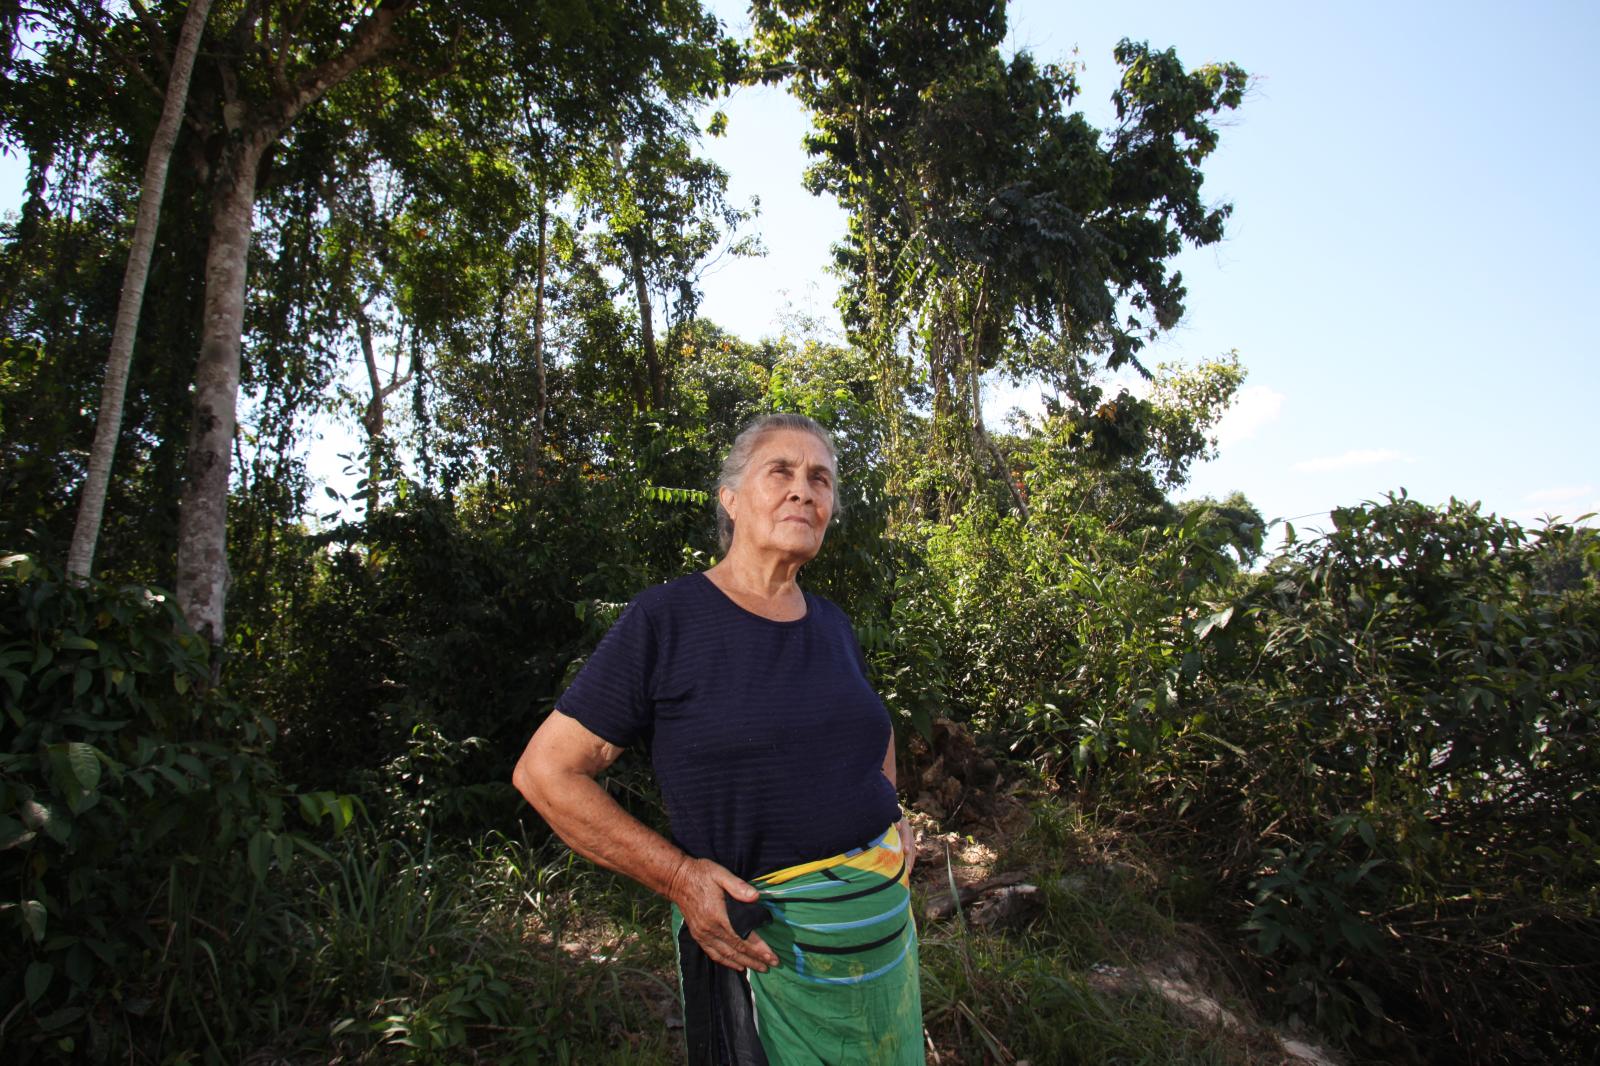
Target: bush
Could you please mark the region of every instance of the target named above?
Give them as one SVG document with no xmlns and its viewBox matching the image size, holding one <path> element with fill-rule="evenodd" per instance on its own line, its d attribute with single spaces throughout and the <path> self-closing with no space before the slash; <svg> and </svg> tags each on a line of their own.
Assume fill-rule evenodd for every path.
<svg viewBox="0 0 1600 1066">
<path fill-rule="evenodd" d="M 1204 627 L 1194 679 L 1180 701 L 1180 738 L 1127 782 L 1131 792 L 1155 800 L 1180 797 L 1226 882 L 1249 894 L 1247 930 L 1290 1009 L 1337 1035 L 1392 1039 L 1398 1031 L 1453 1061 L 1501 1061 L 1519 1056 L 1586 1059 L 1600 1046 L 1592 1004 L 1599 1003 L 1600 853 L 1588 830 L 1600 822 L 1600 599 L 1594 587 L 1595 539 L 1591 532 L 1558 525 L 1532 532 L 1457 502 L 1435 509 L 1402 496 L 1333 512 L 1335 529 L 1323 539 L 1292 545 Z M 1587 577 L 1574 577 L 1574 558 L 1587 558 Z"/>
<path fill-rule="evenodd" d="M 1230 560 L 1240 541 L 1197 507 L 1175 522 L 1120 530 L 1096 516 L 1052 506 L 1047 484 L 1028 483 L 1036 507 L 1028 520 L 971 509 L 927 540 L 933 591 L 920 600 L 942 612 L 942 665 L 956 713 L 980 724 L 1090 802 L 1112 805 L 1164 839 L 1219 890 L 1217 918 L 1243 932 L 1281 1009 L 1338 1037 L 1380 1046 L 1398 1041 L 1453 1061 L 1591 1057 L 1599 1046 L 1600 852 L 1591 828 L 1600 822 L 1600 595 L 1595 584 L 1600 537 L 1559 524 L 1532 532 L 1459 503 L 1433 509 L 1403 497 L 1335 511 L 1332 534 L 1292 545 L 1259 574 L 1238 574 Z"/>
<path fill-rule="evenodd" d="M 208 647 L 188 631 L 167 598 L 147 588 L 70 583 L 28 557 L 12 555 L 0 562 L 0 880 L 0 935 L 7 947 L 0 968 L 0 1000 L 13 1005 L 0 1023 L 0 1037 L 20 1060 L 102 1058 L 162 1029 L 204 1036 L 214 1050 L 226 1042 L 237 1013 L 216 1008 L 220 998 L 243 998 L 273 979 L 249 927 L 265 913 L 258 895 L 271 870 L 288 866 L 299 841 L 283 827 L 287 795 L 262 749 L 272 738 L 272 723 L 209 689 Z M 307 797 L 308 810 L 320 815 L 321 797 Z"/>
</svg>

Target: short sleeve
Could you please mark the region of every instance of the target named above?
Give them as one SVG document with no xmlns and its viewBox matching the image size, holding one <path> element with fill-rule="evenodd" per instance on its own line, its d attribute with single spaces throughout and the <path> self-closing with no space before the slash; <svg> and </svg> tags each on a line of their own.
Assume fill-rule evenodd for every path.
<svg viewBox="0 0 1600 1066">
<path fill-rule="evenodd" d="M 570 686 L 557 701 L 556 707 L 605 741 L 623 747 L 651 739 L 654 721 L 653 680 L 658 654 L 656 635 L 649 614 L 637 599 L 629 604 L 601 641 Z"/>
</svg>

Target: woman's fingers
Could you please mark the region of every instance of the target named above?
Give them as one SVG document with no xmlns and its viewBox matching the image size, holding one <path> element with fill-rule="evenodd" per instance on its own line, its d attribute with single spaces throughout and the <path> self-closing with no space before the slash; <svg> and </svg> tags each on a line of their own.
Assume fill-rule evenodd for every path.
<svg viewBox="0 0 1600 1066">
<path fill-rule="evenodd" d="M 777 963 L 777 958 L 759 937 L 740 938 L 729 923 L 726 905 L 726 894 L 751 902 L 758 898 L 756 890 L 721 866 L 708 860 L 694 859 L 680 874 L 674 898 L 693 937 L 714 961 L 737 970 L 752 968 L 762 972 Z"/>
<path fill-rule="evenodd" d="M 722 890 L 745 902 L 753 902 L 760 897 L 755 888 L 725 868 L 708 860 L 703 860 L 710 869 L 710 874 Z"/>
</svg>

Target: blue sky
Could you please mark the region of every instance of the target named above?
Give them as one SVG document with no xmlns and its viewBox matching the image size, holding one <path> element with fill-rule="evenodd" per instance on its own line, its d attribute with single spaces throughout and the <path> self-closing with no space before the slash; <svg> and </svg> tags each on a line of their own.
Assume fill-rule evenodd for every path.
<svg viewBox="0 0 1600 1066">
<path fill-rule="evenodd" d="M 1207 196 L 1235 204 L 1225 242 L 1180 258 L 1189 293 L 1187 318 L 1151 352 L 1151 361 L 1195 362 L 1237 348 L 1250 378 L 1221 430 L 1221 455 L 1197 470 L 1188 495 L 1246 493 L 1268 517 L 1303 517 L 1300 528 L 1326 526 L 1326 510 L 1401 488 L 1430 503 L 1456 496 L 1530 524 L 1549 511 L 1571 517 L 1600 507 L 1594 426 L 1599 377 L 1591 312 L 1600 302 L 1600 224 L 1591 206 L 1600 151 L 1592 134 L 1599 97 L 1588 51 L 1600 37 L 1600 6 L 1589 4 L 1199 4 L 1175 2 L 1065 5 L 1034 0 L 1010 5 L 1008 48 L 1026 48 L 1043 61 L 1081 60 L 1081 108 L 1104 125 L 1117 72 L 1111 49 L 1124 36 L 1175 49 L 1188 65 L 1230 59 L 1252 73 L 1253 87 L 1207 167 Z M 836 284 L 826 273 L 827 247 L 843 231 L 843 215 L 799 189 L 805 119 L 785 96 L 772 90 L 746 89 L 727 103 L 729 135 L 707 147 L 730 172 L 735 197 L 760 196 L 767 260 L 728 264 L 707 278 L 703 313 L 746 337 L 781 331 L 785 312 L 828 312 Z M 1030 389 L 995 388 L 987 401 L 993 422 L 1010 406 L 1037 403 Z M 745 23 L 741 3 L 714 3 L 712 7 L 735 29 Z"/>
<path fill-rule="evenodd" d="M 1335 5 L 1145 3 L 1067 5 L 1032 0 L 1010 5 L 1008 48 L 1027 48 L 1044 62 L 1077 58 L 1084 66 L 1079 106 L 1102 125 L 1109 120 L 1113 45 L 1124 35 L 1174 49 L 1187 64 L 1234 60 L 1255 77 L 1244 106 L 1226 121 L 1221 147 L 1207 166 L 1207 196 L 1235 204 L 1225 242 L 1180 258 L 1189 291 L 1187 318 L 1150 353 L 1150 361 L 1194 362 L 1237 348 L 1250 377 L 1221 429 L 1221 455 L 1196 471 L 1188 495 L 1246 493 L 1268 517 L 1292 517 L 1303 530 L 1324 524 L 1327 510 L 1401 488 L 1430 503 L 1457 496 L 1524 522 L 1600 509 L 1600 470 L 1593 426 L 1600 383 L 1591 318 L 1600 298 L 1600 221 L 1592 206 L 1600 154 L 1593 132 L 1599 96 L 1588 51 L 1600 37 L 1600 4 L 1346 3 Z M 828 246 L 844 231 L 842 212 L 802 191 L 804 115 L 778 90 L 746 89 L 720 105 L 730 116 L 729 134 L 706 147 L 729 171 L 734 198 L 761 197 L 766 259 L 726 262 L 708 274 L 703 314 L 749 339 L 782 332 L 796 311 L 830 318 L 837 282 L 828 272 Z M 336 480 L 350 435 L 331 430 L 313 458 L 313 470 Z M 1036 405 L 1036 390 L 996 386 L 986 402 L 993 423 L 1012 405 Z M 0 209 L 20 200 L 21 162 L 0 158 Z M 733 30 L 745 26 L 744 4 L 719 0 L 710 5 Z"/>
</svg>

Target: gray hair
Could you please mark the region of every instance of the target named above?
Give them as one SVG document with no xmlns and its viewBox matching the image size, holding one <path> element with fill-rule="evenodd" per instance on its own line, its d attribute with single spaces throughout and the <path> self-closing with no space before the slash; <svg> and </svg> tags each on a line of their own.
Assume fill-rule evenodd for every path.
<svg viewBox="0 0 1600 1066">
<path fill-rule="evenodd" d="M 717 499 L 716 507 L 717 529 L 721 551 L 725 555 L 733 543 L 734 521 L 720 502 L 720 490 L 726 488 L 737 491 L 755 450 L 765 436 L 773 432 L 791 430 L 810 433 L 822 443 L 835 465 L 835 495 L 834 516 L 839 514 L 837 483 L 838 451 L 831 435 L 816 421 L 805 415 L 790 413 L 773 413 L 760 416 L 748 423 L 736 437 L 722 464 L 716 487 Z"/>
</svg>

